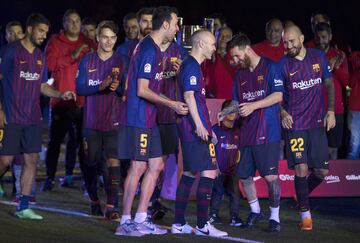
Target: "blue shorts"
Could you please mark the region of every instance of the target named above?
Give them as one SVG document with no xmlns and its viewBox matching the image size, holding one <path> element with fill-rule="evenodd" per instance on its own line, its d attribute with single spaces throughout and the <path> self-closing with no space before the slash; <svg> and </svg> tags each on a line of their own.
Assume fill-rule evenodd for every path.
<svg viewBox="0 0 360 243">
<path fill-rule="evenodd" d="M 40 124 L 24 125 L 15 124 L 9 123 L 2 129 L 0 129 L 0 155 L 18 155 L 24 153 L 28 154 L 33 153 L 38 153 L 41 151 L 42 137 L 42 128 Z"/>
<path fill-rule="evenodd" d="M 301 164 L 306 163 L 309 168 L 328 169 L 329 167 L 328 158 L 329 160 L 328 149 L 328 143 L 325 128 L 321 127 L 322 128 L 317 128 L 305 130 L 295 131 L 285 131 L 285 144 L 286 156 L 288 163 L 289 169 L 294 169 L 296 164 Z"/>
<path fill-rule="evenodd" d="M 181 142 L 183 158 L 183 163 L 184 171 L 189 171 L 193 173 L 200 172 L 207 170 L 217 170 L 217 163 L 216 156 L 215 147 L 213 143 L 207 143 L 201 140 L 197 140 L 195 141 L 187 142 L 183 141 Z"/>
<path fill-rule="evenodd" d="M 249 177 L 254 177 L 257 169 L 262 177 L 269 175 L 278 175 L 278 164 L 280 153 L 280 142 L 273 142 L 271 143 L 251 146 L 241 147 L 240 150 L 240 161 L 237 166 L 236 171 L 238 177 L 242 179 L 246 179 Z"/>
<path fill-rule="evenodd" d="M 143 161 L 147 162 L 151 158 L 156 158 L 162 156 L 161 140 L 159 130 L 157 126 L 151 128 L 140 128 L 128 126 L 120 126 L 118 134 L 118 148 L 117 150 L 119 159 L 127 159 L 139 161 Z"/>
</svg>

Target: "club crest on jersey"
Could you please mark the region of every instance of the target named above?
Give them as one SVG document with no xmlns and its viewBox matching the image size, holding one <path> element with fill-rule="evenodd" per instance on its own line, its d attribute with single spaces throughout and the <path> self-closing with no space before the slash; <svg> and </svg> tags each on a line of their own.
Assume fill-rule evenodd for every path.
<svg viewBox="0 0 360 243">
<path fill-rule="evenodd" d="M 150 63 L 146 63 L 144 67 L 144 72 L 146 73 L 150 73 L 151 71 L 151 64 Z"/>
<path fill-rule="evenodd" d="M 201 94 L 205 96 L 206 95 L 206 91 L 205 88 L 203 88 L 201 93 L 203 93 Z"/>
<path fill-rule="evenodd" d="M 197 85 L 197 81 L 195 76 L 191 76 L 190 79 L 190 85 Z"/>
<path fill-rule="evenodd" d="M 264 76 L 262 75 L 261 75 L 257 77 L 257 81 L 260 83 L 264 80 Z"/>
<path fill-rule="evenodd" d="M 171 63 L 175 63 L 176 62 L 178 58 L 176 57 L 171 57 L 170 60 Z"/>
<path fill-rule="evenodd" d="M 146 149 L 145 148 L 141 148 L 140 151 L 140 155 L 145 156 L 146 154 Z"/>
<path fill-rule="evenodd" d="M 112 74 L 119 74 L 120 72 L 120 68 L 119 67 L 115 67 L 113 68 L 112 69 Z"/>
<path fill-rule="evenodd" d="M 37 65 L 42 66 L 42 60 L 37 60 L 36 63 Z"/>
<path fill-rule="evenodd" d="M 312 68 L 315 72 L 319 72 L 320 70 L 320 64 L 314 64 L 313 63 Z"/>
</svg>

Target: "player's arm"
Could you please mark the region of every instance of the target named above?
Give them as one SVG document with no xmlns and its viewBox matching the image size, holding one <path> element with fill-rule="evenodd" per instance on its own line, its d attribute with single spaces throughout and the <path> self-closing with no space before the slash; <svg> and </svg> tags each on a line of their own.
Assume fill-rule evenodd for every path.
<svg viewBox="0 0 360 243">
<path fill-rule="evenodd" d="M 137 84 L 137 94 L 138 96 L 147 100 L 153 103 L 160 104 L 168 107 L 172 109 L 177 113 L 181 115 L 185 115 L 188 113 L 188 109 L 185 103 L 171 100 L 172 99 L 167 99 L 159 95 L 152 91 L 149 87 L 149 80 L 147 79 L 138 79 Z"/>
<path fill-rule="evenodd" d="M 335 96 L 334 86 L 333 79 L 330 77 L 325 79 L 325 83 L 328 101 L 328 109 L 325 121 L 327 130 L 328 131 L 334 127 L 335 127 L 336 123 L 334 108 Z"/>
<path fill-rule="evenodd" d="M 46 96 L 54 98 L 58 98 L 64 100 L 76 100 L 76 95 L 74 92 L 70 91 L 60 92 L 52 88 L 49 84 L 45 83 L 42 83 L 41 86 L 41 93 Z"/>
<path fill-rule="evenodd" d="M 198 112 L 196 101 L 194 95 L 194 91 L 185 91 L 184 94 L 184 99 L 189 109 L 190 114 L 195 124 L 196 128 L 195 132 L 202 140 L 207 141 L 208 141 L 208 138 L 209 134 L 207 130 L 202 123 L 201 119 Z"/>
<path fill-rule="evenodd" d="M 240 115 L 243 117 L 249 116 L 253 111 L 271 106 L 282 101 L 283 93 L 281 92 L 275 92 L 273 93 L 261 100 L 254 102 L 247 102 L 239 104 L 240 110 Z"/>
</svg>

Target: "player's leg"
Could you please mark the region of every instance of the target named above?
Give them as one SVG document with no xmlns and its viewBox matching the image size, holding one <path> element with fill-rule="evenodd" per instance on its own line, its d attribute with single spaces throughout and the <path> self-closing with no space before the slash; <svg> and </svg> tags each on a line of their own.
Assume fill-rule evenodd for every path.
<svg viewBox="0 0 360 243">
<path fill-rule="evenodd" d="M 253 177 L 255 174 L 256 169 L 255 166 L 255 162 L 253 156 L 252 147 L 240 147 L 241 156 L 240 161 L 236 169 L 237 176 L 239 177 L 243 187 L 243 189 L 250 207 L 250 213 L 247 218 L 243 226 L 247 228 L 252 226 L 263 218 L 261 211 L 260 205 L 257 197 L 257 193 Z"/>
<path fill-rule="evenodd" d="M 224 184 L 225 175 L 224 174 L 220 174 L 215 178 L 213 186 L 211 199 L 210 202 L 210 221 L 214 224 L 220 224 L 222 223 L 219 215 L 219 211 L 222 199 L 225 191 Z"/>
<path fill-rule="evenodd" d="M 103 216 L 101 208 L 100 202 L 97 191 L 97 174 L 98 154 L 102 153 L 102 149 L 103 145 L 101 132 L 90 129 L 84 129 L 84 133 L 83 142 L 85 149 L 85 160 L 84 162 L 83 173 L 86 189 L 91 202 L 90 201 L 91 214 L 95 216 Z"/>
</svg>

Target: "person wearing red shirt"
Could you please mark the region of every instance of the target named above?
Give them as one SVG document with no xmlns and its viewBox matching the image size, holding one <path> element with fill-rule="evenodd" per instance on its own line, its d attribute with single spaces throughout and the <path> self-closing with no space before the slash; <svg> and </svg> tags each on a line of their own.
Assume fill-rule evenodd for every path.
<svg viewBox="0 0 360 243">
<path fill-rule="evenodd" d="M 330 43 L 332 38 L 332 31 L 330 25 L 324 22 L 316 25 L 314 30 L 315 36 L 315 42 L 318 49 L 323 50 L 326 54 L 329 61 L 330 68 L 333 73 L 333 79 L 335 91 L 335 99 L 334 108 L 336 120 L 336 125 L 334 128 L 327 132 L 328 143 L 329 149 L 329 159 L 337 159 L 337 154 L 338 148 L 340 148 L 342 144 L 343 131 L 344 123 L 344 116 L 343 91 L 349 83 L 349 74 L 347 61 L 344 57 L 345 53 L 340 50 L 330 47 Z"/>
<path fill-rule="evenodd" d="M 349 148 L 347 154 L 347 159 L 353 159 L 351 160 L 359 159 L 360 147 L 360 98 L 359 100 L 360 94 L 360 52 L 356 51 L 351 54 L 349 58 L 351 64 L 350 81 L 349 85 L 351 89 L 349 100 L 348 126 L 351 133 L 350 138 Z"/>
<path fill-rule="evenodd" d="M 231 99 L 232 95 L 232 86 L 233 80 L 235 73 L 235 68 L 230 64 L 231 56 L 227 53 L 226 46 L 228 41 L 231 40 L 233 34 L 232 30 L 228 27 L 222 27 L 219 32 L 219 36 L 217 44 L 217 48 L 216 52 L 211 60 L 206 60 L 202 65 L 202 69 L 206 82 L 206 89 L 208 93 L 207 97 L 211 98 L 226 99 Z"/>
<path fill-rule="evenodd" d="M 280 60 L 280 58 L 284 56 L 285 51 L 284 46 L 281 39 L 283 30 L 283 25 L 281 21 L 281 20 L 274 18 L 267 21 L 265 29 L 266 39 L 261 42 L 257 43 L 252 46 L 253 49 L 258 55 L 266 57 L 274 61 L 276 61 Z"/>
<path fill-rule="evenodd" d="M 79 13 L 73 9 L 68 9 L 63 16 L 63 24 L 64 30 L 61 30 L 60 33 L 52 35 L 46 47 L 45 51 L 48 68 L 54 81 L 53 87 L 61 92 L 66 90 L 75 91 L 76 75 L 80 58 L 90 51 L 96 49 L 95 43 L 86 37 L 80 32 L 81 22 Z M 46 157 L 47 179 L 42 188 L 43 191 L 50 191 L 54 185 L 54 179 L 60 150 L 60 146 L 66 134 L 69 133 L 69 141 L 67 144 L 66 167 L 66 177 L 63 184 L 65 186 L 72 183 L 72 173 L 76 159 L 76 151 L 77 147 L 82 144 L 81 139 L 82 109 L 84 102 L 84 97 L 78 97 L 77 101 L 63 101 L 56 99 L 51 99 L 50 103 L 51 107 L 51 117 L 49 138 L 49 142 Z M 83 160 L 83 150 L 80 146 L 79 153 L 79 160 L 81 165 Z"/>
<path fill-rule="evenodd" d="M 311 27 L 312 31 L 314 34 L 314 38 L 305 43 L 305 47 L 308 48 L 316 48 L 317 46 L 315 39 L 315 26 L 319 23 L 326 23 L 330 25 L 331 26 L 330 20 L 329 16 L 323 13 L 319 12 L 314 12 L 311 16 Z M 346 55 L 347 56 L 349 56 L 351 52 L 351 48 L 349 44 L 338 36 L 333 35 L 330 44 L 330 46 L 337 48 L 343 51 Z"/>
</svg>

